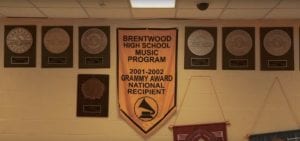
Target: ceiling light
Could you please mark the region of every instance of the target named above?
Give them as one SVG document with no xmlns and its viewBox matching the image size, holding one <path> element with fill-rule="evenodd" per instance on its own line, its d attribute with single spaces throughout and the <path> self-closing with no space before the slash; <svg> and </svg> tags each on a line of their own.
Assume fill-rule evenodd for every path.
<svg viewBox="0 0 300 141">
<path fill-rule="evenodd" d="M 130 0 L 130 1 L 132 8 L 175 8 L 175 1 L 177 0 Z"/>
</svg>

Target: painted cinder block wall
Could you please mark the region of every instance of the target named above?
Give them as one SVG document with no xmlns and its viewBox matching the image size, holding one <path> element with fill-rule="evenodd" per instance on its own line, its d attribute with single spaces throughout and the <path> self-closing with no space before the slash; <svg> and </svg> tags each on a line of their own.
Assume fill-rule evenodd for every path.
<svg viewBox="0 0 300 141">
<path fill-rule="evenodd" d="M 218 122 L 224 121 L 213 91 L 215 89 L 220 101 L 225 117 L 231 124 L 228 128 L 228 141 L 247 141 L 247 134 L 294 129 L 299 128 L 288 107 L 280 87 L 282 86 L 298 121 L 300 120 L 300 97 L 299 46 L 299 20 L 172 20 L 112 20 L 90 19 L 28 19 L 0 19 L 0 26 L 0 105 L 0 141 L 94 141 L 105 140 L 112 141 L 123 140 L 138 141 L 142 140 L 157 141 L 169 141 L 173 140 L 172 130 L 167 127 L 174 124 L 175 117 L 178 117 L 175 125 Z M 167 121 L 149 137 L 145 138 L 140 135 L 120 117 L 118 110 L 116 71 L 116 31 L 117 27 L 130 27 L 167 28 L 178 27 L 178 71 L 177 102 L 178 108 L 182 104 L 180 111 Z M 260 71 L 259 50 L 259 30 L 260 26 L 294 26 L 294 47 L 295 71 Z M 249 71 L 238 71 L 222 70 L 222 51 L 221 29 L 226 26 L 249 26 L 256 27 L 255 51 L 256 55 L 256 69 Z M 184 70 L 184 32 L 185 26 L 218 26 L 217 63 L 217 70 Z M 100 118 L 76 117 L 77 74 L 110 74 L 109 118 Z M 74 25 L 74 68 L 55 69 L 41 68 L 41 29 L 42 25 Z M 4 25 L 15 25 L 37 25 L 37 66 L 33 68 L 4 68 L 4 48 Z M 103 69 L 78 69 L 78 26 L 109 26 L 111 30 L 111 68 Z M 262 114 L 256 119 L 259 110 L 264 102 L 266 103 Z M 269 89 L 277 76 L 281 83 L 275 82 L 273 89 Z M 269 90 L 271 94 L 267 101 L 263 101 Z M 181 103 L 186 91 L 187 93 L 185 101 Z M 191 83 L 187 89 L 189 80 Z"/>
</svg>

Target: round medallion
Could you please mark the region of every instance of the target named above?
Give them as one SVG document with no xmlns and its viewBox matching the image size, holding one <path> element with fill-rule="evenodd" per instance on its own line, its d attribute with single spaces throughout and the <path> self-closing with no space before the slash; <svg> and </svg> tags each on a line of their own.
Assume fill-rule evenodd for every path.
<svg viewBox="0 0 300 141">
<path fill-rule="evenodd" d="M 70 42 L 70 38 L 68 34 L 64 29 L 60 28 L 53 28 L 49 30 L 48 30 L 45 35 L 44 38 L 44 44 L 46 49 L 50 52 L 54 54 L 58 54 L 62 53 L 68 49 Z"/>
<path fill-rule="evenodd" d="M 6 44 L 9 50 L 13 52 L 14 53 L 21 54 L 27 52 L 32 46 L 33 42 L 33 38 L 31 33 L 26 29 L 22 27 L 17 27 L 9 31 L 6 38 Z"/>
<path fill-rule="evenodd" d="M 101 99 L 104 93 L 105 87 L 105 85 L 98 79 L 94 78 L 90 78 L 81 85 L 81 90 L 83 94 L 86 99 L 90 99 L 94 100 L 97 99 Z"/>
<path fill-rule="evenodd" d="M 269 54 L 276 56 L 281 56 L 287 53 L 291 47 L 292 43 L 291 39 L 287 32 L 286 32 L 282 30 L 276 29 L 268 32 L 265 36 L 263 42 L 264 47 Z"/>
<path fill-rule="evenodd" d="M 214 39 L 213 37 L 208 31 L 199 29 L 199 30 L 194 31 L 188 38 L 187 44 L 190 51 L 194 54 L 199 56 L 203 56 L 208 54 L 213 50 L 214 46 Z"/>
<path fill-rule="evenodd" d="M 105 33 L 101 30 L 97 28 L 91 28 L 84 32 L 81 38 L 81 43 L 82 47 L 87 53 L 92 54 L 97 54 L 101 52 L 106 48 L 107 44 L 107 37 Z"/>
<path fill-rule="evenodd" d="M 241 56 L 245 55 L 250 52 L 251 49 L 253 44 L 252 43 L 252 39 L 249 33 L 243 30 L 232 30 L 227 36 L 225 40 L 225 45 L 227 50 L 233 55 L 237 56 Z"/>
</svg>

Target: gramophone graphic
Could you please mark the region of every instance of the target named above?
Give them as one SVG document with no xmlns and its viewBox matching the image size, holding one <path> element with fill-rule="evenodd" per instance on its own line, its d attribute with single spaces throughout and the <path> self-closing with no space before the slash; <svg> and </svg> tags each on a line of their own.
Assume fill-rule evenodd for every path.
<svg viewBox="0 0 300 141">
<path fill-rule="evenodd" d="M 142 114 L 138 117 L 141 119 L 151 119 L 149 120 L 153 119 L 153 116 L 154 118 L 156 112 L 155 111 L 149 104 L 144 97 L 141 103 L 140 102 L 139 108 L 142 108 L 141 113 Z"/>
</svg>

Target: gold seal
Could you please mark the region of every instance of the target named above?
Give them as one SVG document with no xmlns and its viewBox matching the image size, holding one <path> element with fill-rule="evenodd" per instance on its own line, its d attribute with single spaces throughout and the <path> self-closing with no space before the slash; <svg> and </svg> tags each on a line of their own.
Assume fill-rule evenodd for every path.
<svg viewBox="0 0 300 141">
<path fill-rule="evenodd" d="M 44 44 L 47 50 L 52 53 L 54 54 L 58 54 L 62 53 L 68 49 L 70 42 L 70 38 L 68 34 L 64 29 L 60 28 L 53 28 L 49 30 L 48 30 L 45 35 L 44 38 Z"/>
<path fill-rule="evenodd" d="M 203 56 L 208 54 L 213 50 L 214 46 L 214 39 L 212 35 L 208 32 L 208 31 L 200 29 L 195 31 L 188 37 L 188 39 L 187 44 L 190 51 L 194 54 L 199 56 Z"/>
<path fill-rule="evenodd" d="M 94 78 L 91 78 L 87 80 L 81 85 L 81 90 L 83 94 L 86 99 L 90 99 L 94 100 L 97 99 L 101 99 L 104 93 L 105 89 L 105 85 L 98 79 Z"/>
<path fill-rule="evenodd" d="M 107 46 L 107 37 L 105 33 L 101 30 L 97 28 L 91 28 L 84 32 L 81 38 L 81 45 L 82 47 L 87 53 L 92 54 L 97 54 L 103 51 Z"/>
<path fill-rule="evenodd" d="M 268 32 L 265 36 L 263 42 L 264 47 L 268 53 L 274 56 L 281 56 L 287 53 L 291 47 L 292 43 L 291 39 L 287 32 L 282 30 L 276 29 Z"/>
<path fill-rule="evenodd" d="M 11 31 L 7 34 L 6 41 L 6 42 L 8 49 L 14 53 L 21 54 L 27 52 L 32 46 L 33 42 L 33 38 L 31 33 L 26 29 L 22 27 L 17 27 L 10 30 Z"/>
<path fill-rule="evenodd" d="M 230 32 L 227 36 L 225 40 L 225 45 L 228 51 L 233 55 L 237 56 L 241 56 L 245 55 L 249 53 L 253 45 L 252 43 L 252 39 L 249 33 L 243 30 L 237 29 L 239 30 L 234 30 Z"/>
</svg>

